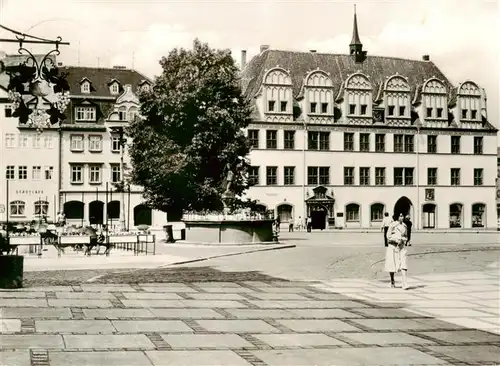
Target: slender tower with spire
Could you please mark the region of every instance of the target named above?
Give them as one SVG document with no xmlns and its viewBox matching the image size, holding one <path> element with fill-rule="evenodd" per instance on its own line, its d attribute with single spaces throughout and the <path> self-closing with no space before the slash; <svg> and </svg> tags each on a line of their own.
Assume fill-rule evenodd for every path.
<svg viewBox="0 0 500 366">
<path fill-rule="evenodd" d="M 353 30 L 353 34 L 351 42 L 349 46 L 350 54 L 350 55 L 354 56 L 356 64 L 357 63 L 362 63 L 366 58 L 367 52 L 363 50 L 363 46 L 360 40 L 358 30 L 357 18 L 356 9 L 356 5 L 354 5 L 354 15 Z"/>
</svg>

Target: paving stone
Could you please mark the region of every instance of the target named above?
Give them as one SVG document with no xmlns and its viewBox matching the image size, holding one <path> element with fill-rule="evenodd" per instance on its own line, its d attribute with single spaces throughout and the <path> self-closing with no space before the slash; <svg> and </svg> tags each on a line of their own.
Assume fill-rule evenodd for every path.
<svg viewBox="0 0 500 366">
<path fill-rule="evenodd" d="M 277 301 L 267 300 L 248 300 L 253 304 L 261 308 L 283 308 L 287 309 L 298 308 L 306 308 L 304 309 L 313 308 L 349 308 L 366 307 L 368 306 L 357 302 L 348 300 L 344 301 L 316 301 L 312 300 L 304 301 L 283 301 L 275 300 Z"/>
<path fill-rule="evenodd" d="M 111 322 L 118 332 L 127 333 L 152 332 L 163 332 L 167 333 L 186 332 L 193 332 L 193 330 L 183 322 L 180 320 L 115 320 Z"/>
<path fill-rule="evenodd" d="M 71 313 L 70 309 L 64 308 L 50 308 L 46 307 L 36 308 L 28 308 L 21 307 L 17 308 L 1 308 L 0 311 L 2 318 L 67 318 L 67 319 L 71 318 Z"/>
<path fill-rule="evenodd" d="M 84 292 L 135 292 L 136 290 L 129 285 L 125 284 L 90 284 L 82 284 L 81 287 L 82 288 Z"/>
<path fill-rule="evenodd" d="M 108 300 L 84 299 L 49 299 L 48 302 L 50 306 L 57 307 L 67 307 L 88 308 L 108 308 L 113 307 L 112 303 Z"/>
<path fill-rule="evenodd" d="M 39 287 L 26 287 L 19 289 L 14 290 L 17 291 L 25 291 L 30 292 L 34 291 L 39 292 L 70 292 L 74 289 L 70 286 L 41 286 Z"/>
<path fill-rule="evenodd" d="M 253 290 L 245 287 L 205 287 L 207 288 L 203 288 L 203 290 L 209 293 L 256 293 Z"/>
<path fill-rule="evenodd" d="M 21 320 L 19 319 L 6 319 L 0 318 L 0 333 L 11 332 L 20 332 L 21 328 Z"/>
<path fill-rule="evenodd" d="M 345 343 L 324 334 L 318 334 L 311 333 L 307 334 L 257 334 L 253 336 L 273 347 L 303 347 L 318 346 L 316 347 L 325 346 L 330 346 L 345 345 Z"/>
<path fill-rule="evenodd" d="M 18 291 L 14 292 L 14 291 L 9 292 L 7 291 L 4 291 L 0 292 L 0 299 L 13 298 L 45 298 L 45 295 L 46 296 L 44 292 L 36 292 Z"/>
<path fill-rule="evenodd" d="M 161 334 L 162 338 L 173 348 L 212 348 L 216 347 L 221 348 L 250 348 L 255 347 L 249 342 L 235 334 L 187 334 L 171 335 Z"/>
<path fill-rule="evenodd" d="M 218 366 L 222 365 L 241 366 L 250 366 L 251 364 L 246 361 L 235 353 L 228 350 L 215 350 L 213 351 L 147 351 L 146 354 L 152 362 L 154 366 L 168 366 L 172 365 L 179 366 L 190 366 L 194 365 L 201 366 Z"/>
<path fill-rule="evenodd" d="M 59 335 L 0 335 L 0 348 L 7 349 L 17 349 L 40 348 L 44 349 L 47 348 L 64 348 L 63 338 Z"/>
<path fill-rule="evenodd" d="M 344 300 L 348 299 L 346 296 L 346 295 L 335 293 L 312 293 L 308 294 L 319 300 Z"/>
<path fill-rule="evenodd" d="M 451 317 L 449 318 L 458 317 L 467 317 L 474 318 L 488 316 L 489 314 L 485 312 L 480 311 L 473 309 L 459 308 L 453 309 L 431 308 L 426 308 L 421 311 L 428 313 L 433 316 L 438 316 L 436 317 L 442 318 Z"/>
<path fill-rule="evenodd" d="M 426 332 L 420 333 L 426 336 L 442 341 L 453 343 L 483 342 L 500 342 L 500 336 L 493 334 L 477 330 L 457 330 L 453 331 L 448 331 Z"/>
<path fill-rule="evenodd" d="M 340 333 L 339 335 L 357 342 L 362 343 L 369 345 L 377 345 L 400 344 L 432 344 L 433 342 L 411 335 L 401 332 L 392 332 L 388 333 L 380 332 L 373 333 L 367 332 L 361 333 Z"/>
<path fill-rule="evenodd" d="M 96 351 L 94 352 L 50 352 L 50 365 L 53 366 L 116 366 L 150 366 L 152 364 L 144 353 L 139 351 L 121 351 L 103 352 Z"/>
<path fill-rule="evenodd" d="M 406 329 L 411 330 L 430 329 L 435 328 L 432 324 L 425 322 L 419 322 L 413 319 L 353 319 L 352 322 L 359 324 L 362 326 L 376 330 L 395 330 Z"/>
<path fill-rule="evenodd" d="M 191 284 L 193 285 L 204 289 L 209 288 L 245 288 L 243 287 L 237 283 L 233 282 L 192 282 Z"/>
<path fill-rule="evenodd" d="M 412 300 L 417 301 L 424 298 L 419 296 L 415 294 L 407 293 L 367 293 L 364 297 L 377 300 L 388 301 L 399 301 L 403 300 L 405 301 Z"/>
<path fill-rule="evenodd" d="M 470 299 L 466 301 L 470 303 L 472 304 L 479 305 L 482 307 L 486 307 L 495 308 L 497 309 L 500 308 L 500 297 L 497 299 L 483 299 L 485 300 L 477 299 Z M 478 308 L 476 305 L 474 308 Z"/>
<path fill-rule="evenodd" d="M 375 308 L 362 308 L 360 309 L 356 309 L 356 312 L 361 313 L 365 315 L 370 317 L 389 318 L 413 318 L 419 316 L 411 312 L 406 311 L 402 309 L 397 309 Z"/>
<path fill-rule="evenodd" d="M 353 331 L 359 331 L 360 329 L 345 323 L 339 320 L 335 319 L 314 319 L 310 320 L 300 319 L 286 319 L 282 320 L 278 320 L 277 322 L 287 327 L 294 331 L 301 332 L 330 332 Z"/>
<path fill-rule="evenodd" d="M 443 318 L 442 320 L 453 324 L 457 326 L 458 327 L 464 327 L 474 329 L 489 330 L 493 330 L 498 329 L 498 325 L 496 325 L 492 323 L 482 321 L 478 319 L 471 318 L 465 317 L 460 318 L 456 317 L 458 318 Z"/>
<path fill-rule="evenodd" d="M 494 286 L 496 287 L 493 291 L 493 289 L 484 290 L 488 292 L 472 292 L 468 293 L 469 296 L 475 298 L 486 300 L 498 300 L 499 296 L 499 291 L 498 287 Z"/>
<path fill-rule="evenodd" d="M 83 309 L 83 313 L 86 318 L 105 318 L 110 319 L 133 318 L 153 318 L 156 316 L 148 309 L 115 309 Z"/>
<path fill-rule="evenodd" d="M 122 300 L 121 301 L 125 307 L 134 308 L 182 308 L 186 306 L 179 300 L 141 300 Z"/>
<path fill-rule="evenodd" d="M 313 365 L 317 366 L 342 365 L 373 365 L 377 364 L 392 365 L 408 365 L 423 364 L 427 365 L 446 364 L 446 362 L 409 347 L 388 347 L 384 348 L 372 347 L 365 348 L 349 348 L 327 349 L 311 349 L 289 350 L 284 351 L 278 350 L 262 350 L 252 351 L 250 352 L 270 366 L 280 365 L 293 366 Z"/>
<path fill-rule="evenodd" d="M 433 351 L 440 353 L 469 364 L 479 365 L 483 363 L 500 363 L 500 347 L 491 346 L 485 345 L 479 345 L 475 346 L 433 346 L 427 347 Z"/>
<path fill-rule="evenodd" d="M 194 289 L 185 285 L 167 286 L 166 286 L 162 284 L 161 286 L 150 286 L 140 285 L 145 291 L 150 292 L 159 292 L 163 293 L 168 292 L 180 293 L 191 292 L 196 292 Z"/>
<path fill-rule="evenodd" d="M 261 333 L 259 332 L 272 333 L 279 332 L 279 330 L 273 327 L 262 320 L 198 320 L 197 323 L 202 327 L 209 331 L 222 332 L 244 332 Z"/>
<path fill-rule="evenodd" d="M 82 349 L 86 348 L 97 349 L 120 348 L 130 348 L 153 349 L 155 348 L 154 344 L 143 334 L 129 334 L 125 335 L 64 335 L 63 337 L 67 348 L 77 348 Z"/>
<path fill-rule="evenodd" d="M 29 351 L 25 350 L 26 351 L 1 351 L 0 356 L 0 365 L 5 366 L 31 366 L 30 355 Z"/>
<path fill-rule="evenodd" d="M 362 316 L 352 313 L 346 310 L 340 309 L 294 309 L 289 311 L 301 318 L 327 319 L 330 318 L 361 318 Z"/>
<path fill-rule="evenodd" d="M 156 317 L 167 318 L 172 318 L 177 319 L 181 318 L 186 319 L 190 318 L 199 319 L 215 319 L 224 318 L 224 316 L 215 311 L 211 309 L 191 308 L 185 309 L 187 308 L 169 309 L 163 309 L 157 308 L 159 309 L 149 309 Z"/>
<path fill-rule="evenodd" d="M 142 299 L 165 300 L 178 300 L 183 298 L 175 293 L 168 293 L 146 292 L 126 292 L 122 295 L 127 299 L 133 300 Z"/>
<path fill-rule="evenodd" d="M 259 299 L 266 300 L 300 300 L 305 301 L 309 300 L 307 298 L 296 293 L 254 293 L 251 295 Z"/>
<path fill-rule="evenodd" d="M 44 299 L 20 298 L 0 298 L 0 307 L 34 307 L 38 308 L 39 307 L 48 307 L 47 300 Z"/>
<path fill-rule="evenodd" d="M 238 318 L 262 319 L 263 318 L 272 318 L 276 319 L 281 318 L 293 318 L 297 316 L 291 311 L 276 309 L 229 309 L 226 311 Z"/>
<path fill-rule="evenodd" d="M 116 297 L 112 294 L 108 292 L 56 292 L 56 297 L 59 299 L 76 299 L 99 300 L 103 300 L 116 299 Z"/>
<path fill-rule="evenodd" d="M 308 288 L 302 287 L 264 287 L 266 288 L 262 288 L 262 291 L 269 293 L 306 293 L 310 294 L 311 292 Z"/>
<path fill-rule="evenodd" d="M 35 323 L 36 332 L 53 333 L 92 333 L 96 334 L 101 333 L 111 333 L 115 332 L 115 329 L 109 320 L 37 320 Z"/>
<path fill-rule="evenodd" d="M 188 295 L 194 299 L 197 300 L 245 300 L 246 298 L 241 295 L 237 293 L 189 293 Z"/>
<path fill-rule="evenodd" d="M 182 304 L 187 307 L 194 308 L 246 308 L 247 306 L 237 301 L 231 300 L 181 300 Z"/>
<path fill-rule="evenodd" d="M 492 323 L 498 325 L 500 329 L 500 318 L 497 316 L 493 316 L 491 317 L 484 317 L 478 318 L 478 320 Z"/>
</svg>

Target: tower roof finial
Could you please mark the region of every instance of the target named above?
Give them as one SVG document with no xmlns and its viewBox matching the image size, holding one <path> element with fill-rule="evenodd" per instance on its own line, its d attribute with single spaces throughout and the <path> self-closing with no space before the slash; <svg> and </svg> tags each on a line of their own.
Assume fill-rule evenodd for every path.
<svg viewBox="0 0 500 366">
<path fill-rule="evenodd" d="M 353 30 L 353 34 L 350 46 L 357 45 L 362 45 L 362 44 L 359 37 L 357 21 L 356 6 L 356 4 L 354 4 L 354 15 Z"/>
</svg>

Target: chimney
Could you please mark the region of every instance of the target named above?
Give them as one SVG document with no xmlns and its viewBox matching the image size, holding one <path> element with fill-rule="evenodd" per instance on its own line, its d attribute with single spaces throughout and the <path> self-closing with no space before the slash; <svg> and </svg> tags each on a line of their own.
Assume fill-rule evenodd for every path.
<svg viewBox="0 0 500 366">
<path fill-rule="evenodd" d="M 247 52 L 246 50 L 242 50 L 241 53 L 241 70 L 243 70 L 246 65 L 246 60 Z"/>
<path fill-rule="evenodd" d="M 430 61 L 430 56 L 428 55 L 423 55 L 422 58 L 423 61 Z"/>
<path fill-rule="evenodd" d="M 268 45 L 261 45 L 260 48 L 260 53 L 261 53 L 269 49 L 271 47 Z"/>
<path fill-rule="evenodd" d="M 318 51 L 314 50 L 311 50 L 308 52 L 312 53 L 316 53 Z"/>
</svg>

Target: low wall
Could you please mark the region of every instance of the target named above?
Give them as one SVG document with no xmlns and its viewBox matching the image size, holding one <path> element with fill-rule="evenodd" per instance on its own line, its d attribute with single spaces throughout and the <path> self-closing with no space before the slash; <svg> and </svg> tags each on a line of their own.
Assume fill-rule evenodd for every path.
<svg viewBox="0 0 500 366">
<path fill-rule="evenodd" d="M 273 220 L 224 220 L 222 221 L 183 221 L 186 226 L 186 241 L 191 242 L 209 244 L 248 244 L 273 242 Z"/>
</svg>

